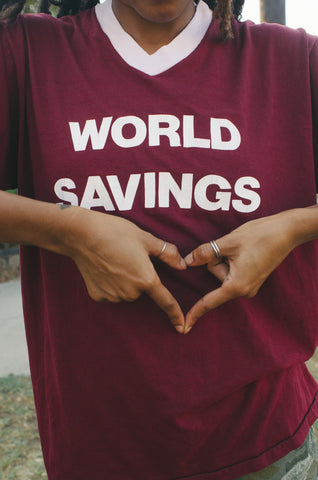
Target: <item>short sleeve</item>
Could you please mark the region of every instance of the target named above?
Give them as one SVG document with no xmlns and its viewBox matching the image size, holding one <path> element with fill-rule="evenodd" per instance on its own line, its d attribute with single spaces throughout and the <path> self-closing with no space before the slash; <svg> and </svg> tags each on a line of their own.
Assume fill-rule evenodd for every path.
<svg viewBox="0 0 318 480">
<path fill-rule="evenodd" d="M 17 184 L 17 172 L 18 142 L 19 111 L 18 104 L 18 85 L 15 65 L 12 54 L 10 50 L 7 35 L 7 25 L 0 25 L 0 119 L 0 189 L 4 190 L 9 189 L 16 188 Z"/>
<path fill-rule="evenodd" d="M 314 151 L 316 171 L 316 178 L 317 192 L 318 190 L 318 39 L 316 39 L 315 43 L 314 43 L 310 53 L 310 75 L 311 85 L 312 101 L 313 123 L 313 136 L 314 146 L 313 144 Z"/>
</svg>

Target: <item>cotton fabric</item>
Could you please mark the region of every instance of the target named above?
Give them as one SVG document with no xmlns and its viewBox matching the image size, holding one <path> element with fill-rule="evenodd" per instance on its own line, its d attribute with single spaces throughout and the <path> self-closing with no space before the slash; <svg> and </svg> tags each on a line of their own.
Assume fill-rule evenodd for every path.
<svg viewBox="0 0 318 480">
<path fill-rule="evenodd" d="M 69 203 L 125 217 L 158 237 L 176 244 L 183 256 L 203 242 L 220 237 L 247 221 L 296 207 L 305 207 L 315 203 L 316 186 L 318 95 L 318 38 L 278 26 L 233 22 L 234 40 L 222 44 L 215 18 L 202 41 L 191 54 L 161 74 L 150 76 L 128 65 L 114 49 L 97 20 L 94 9 L 78 15 L 57 20 L 45 15 L 20 16 L 13 25 L 1 28 L 0 83 L 0 186 L 5 189 L 18 186 L 21 195 L 53 203 Z M 132 304 L 99 304 L 90 299 L 78 270 L 70 259 L 33 247 L 21 248 L 24 311 L 33 385 L 43 452 L 49 480 L 141 480 L 230 480 L 268 466 L 302 444 L 317 416 L 317 386 L 304 364 L 317 347 L 317 243 L 311 242 L 294 250 L 268 279 L 254 299 L 235 299 L 202 318 L 187 337 L 176 333 L 163 312 L 145 295 Z M 179 273 L 154 259 L 161 281 L 171 290 L 185 312 L 205 293 L 220 285 L 204 266 Z"/>
</svg>

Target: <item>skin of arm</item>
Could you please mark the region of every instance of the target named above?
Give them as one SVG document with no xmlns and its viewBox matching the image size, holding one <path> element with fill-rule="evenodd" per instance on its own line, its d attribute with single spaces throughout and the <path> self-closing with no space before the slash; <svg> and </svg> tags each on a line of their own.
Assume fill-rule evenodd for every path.
<svg viewBox="0 0 318 480">
<path fill-rule="evenodd" d="M 201 265 L 206 265 L 209 271 L 219 279 L 222 283 L 221 287 L 209 293 L 200 299 L 190 310 L 186 315 L 184 333 L 188 333 L 200 317 L 209 311 L 220 306 L 226 302 L 239 297 L 253 298 L 258 292 L 261 286 L 270 274 L 288 255 L 295 247 L 312 240 L 318 238 L 318 205 L 308 207 L 289 210 L 270 216 L 247 222 L 228 234 L 216 240 L 222 255 L 222 260 L 217 258 L 209 242 L 202 244 L 186 256 L 185 261 L 190 268 Z"/>
<path fill-rule="evenodd" d="M 222 282 L 221 287 L 205 295 L 190 309 L 185 318 L 177 301 L 161 282 L 149 258 L 160 254 L 164 241 L 139 228 L 131 222 L 118 217 L 86 210 L 79 207 L 72 207 L 61 210 L 58 205 L 37 201 L 0 191 L 0 223 L 1 241 L 33 245 L 70 257 L 74 260 L 84 280 L 90 296 L 94 301 L 134 301 L 143 293 L 148 294 L 167 315 L 178 333 L 187 334 L 202 315 L 226 302 L 239 297 L 251 298 L 256 295 L 264 281 L 295 247 L 318 237 L 318 206 L 288 210 L 274 215 L 247 222 L 228 234 L 218 239 L 217 243 L 222 254 L 222 261 L 216 258 L 209 242 L 202 244 L 182 259 L 175 245 L 168 243 L 160 259 L 172 267 L 181 270 L 190 267 L 206 265 L 209 271 Z"/>
<path fill-rule="evenodd" d="M 160 260 L 177 269 L 184 270 L 186 266 L 175 245 L 168 243 L 163 253 L 160 253 L 165 242 L 142 230 L 133 223 L 119 217 L 75 207 L 62 209 L 57 205 L 34 200 L 0 191 L 0 240 L 4 242 L 12 242 L 40 247 L 72 258 L 76 264 L 85 282 L 90 297 L 96 301 L 108 301 L 115 302 L 135 300 L 144 293 L 150 296 L 167 315 L 178 332 L 184 333 L 184 316 L 177 301 L 161 282 L 150 260 L 150 256 L 158 257 L 160 255 Z"/>
</svg>

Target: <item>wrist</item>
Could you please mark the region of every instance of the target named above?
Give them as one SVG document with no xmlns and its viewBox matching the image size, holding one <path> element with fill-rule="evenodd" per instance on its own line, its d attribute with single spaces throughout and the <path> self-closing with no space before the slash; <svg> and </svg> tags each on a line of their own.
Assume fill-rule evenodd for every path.
<svg viewBox="0 0 318 480">
<path fill-rule="evenodd" d="M 44 243 L 39 246 L 59 254 L 65 255 L 71 257 L 73 256 L 82 237 L 85 230 L 81 227 L 85 221 L 82 217 L 89 213 L 89 212 L 82 208 L 70 205 L 64 208 L 59 205 L 52 205 L 52 215 L 44 226 Z"/>
<path fill-rule="evenodd" d="M 291 247 L 294 248 L 304 243 L 308 242 L 317 238 L 318 236 L 318 209 L 316 205 L 315 206 L 304 208 L 297 208 L 283 212 L 282 213 L 282 218 L 286 217 L 287 226 L 286 228 L 287 234 L 291 243 Z"/>
<path fill-rule="evenodd" d="M 78 210 L 85 210 L 78 207 L 70 207 L 62 211 L 59 205 L 36 200 L 6 192 L 0 191 L 0 241 L 34 246 L 42 248 L 58 253 L 69 255 L 71 251 L 71 242 L 72 230 L 75 224 L 74 220 Z"/>
</svg>

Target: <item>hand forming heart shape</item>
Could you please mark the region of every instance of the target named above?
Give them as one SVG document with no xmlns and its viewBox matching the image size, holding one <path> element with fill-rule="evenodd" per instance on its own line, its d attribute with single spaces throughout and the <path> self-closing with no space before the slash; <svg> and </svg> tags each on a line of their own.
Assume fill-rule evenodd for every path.
<svg viewBox="0 0 318 480">
<path fill-rule="evenodd" d="M 291 210 L 267 217 L 261 218 L 247 222 L 228 234 L 216 240 L 217 246 L 222 254 L 221 260 L 210 242 L 201 245 L 191 252 L 183 259 L 175 245 L 166 242 L 139 228 L 133 223 L 125 219 L 79 208 L 70 217 L 72 235 L 64 248 L 77 265 L 85 282 L 89 294 L 93 300 L 115 302 L 135 300 L 145 293 L 154 300 L 157 304 L 169 317 L 172 324 L 178 332 L 184 334 L 188 333 L 199 318 L 204 314 L 230 300 L 239 297 L 253 297 L 270 274 L 297 245 L 306 241 L 299 232 L 298 222 L 299 210 Z M 178 270 L 206 265 L 209 271 L 221 281 L 222 285 L 201 298 L 184 317 L 178 302 L 162 283 L 149 257 L 160 257 L 161 261 Z"/>
</svg>

